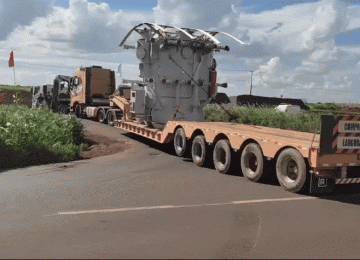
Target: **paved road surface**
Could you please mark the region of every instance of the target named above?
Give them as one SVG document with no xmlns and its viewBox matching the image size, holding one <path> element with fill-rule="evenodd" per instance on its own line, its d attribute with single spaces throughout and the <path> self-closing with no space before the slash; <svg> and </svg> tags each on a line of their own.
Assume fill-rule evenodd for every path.
<svg viewBox="0 0 360 260">
<path fill-rule="evenodd" d="M 7 258 L 360 258 L 360 212 L 358 188 L 338 190 L 341 194 L 321 198 L 288 193 L 276 184 L 254 184 L 235 174 L 223 176 L 210 168 L 197 168 L 190 160 L 176 157 L 164 147 L 132 135 L 125 135 L 120 130 L 89 121 L 84 121 L 88 129 L 96 133 L 103 134 L 115 140 L 124 141 L 131 147 L 124 152 L 92 159 L 63 164 L 31 167 L 0 173 L 0 258 Z"/>
</svg>

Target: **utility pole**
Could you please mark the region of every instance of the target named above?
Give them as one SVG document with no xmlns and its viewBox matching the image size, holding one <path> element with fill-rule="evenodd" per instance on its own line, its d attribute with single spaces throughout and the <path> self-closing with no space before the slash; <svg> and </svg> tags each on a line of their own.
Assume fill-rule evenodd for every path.
<svg viewBox="0 0 360 260">
<path fill-rule="evenodd" d="M 241 70 L 235 70 L 238 71 L 251 72 L 251 78 L 250 93 L 250 97 L 252 94 L 252 80 L 253 72 L 255 71 Z"/>
<path fill-rule="evenodd" d="M 250 97 L 252 94 L 252 81 L 253 71 L 249 71 L 251 72 L 251 79 L 250 92 Z"/>
</svg>

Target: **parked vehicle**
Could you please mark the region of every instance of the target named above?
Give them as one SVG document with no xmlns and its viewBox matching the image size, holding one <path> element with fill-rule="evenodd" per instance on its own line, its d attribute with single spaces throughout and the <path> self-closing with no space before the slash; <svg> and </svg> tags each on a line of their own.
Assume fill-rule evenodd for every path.
<svg viewBox="0 0 360 260">
<path fill-rule="evenodd" d="M 74 84 L 74 78 L 70 76 L 61 75 L 57 75 L 54 80 L 53 83 L 52 94 L 51 109 L 56 112 L 67 114 L 70 112 L 70 92 Z"/>
<path fill-rule="evenodd" d="M 37 108 L 41 107 L 44 108 L 50 108 L 51 104 L 52 97 L 52 93 L 53 85 L 48 84 L 46 85 L 41 85 L 32 87 L 31 91 L 32 103 L 32 108 Z"/>
<path fill-rule="evenodd" d="M 49 84 L 32 87 L 31 93 L 32 97 L 32 107 L 39 107 L 51 109 L 52 111 L 67 114 L 70 112 L 70 90 L 73 84 L 73 77 L 61 75 L 57 75 L 53 81 L 53 85 Z"/>
</svg>

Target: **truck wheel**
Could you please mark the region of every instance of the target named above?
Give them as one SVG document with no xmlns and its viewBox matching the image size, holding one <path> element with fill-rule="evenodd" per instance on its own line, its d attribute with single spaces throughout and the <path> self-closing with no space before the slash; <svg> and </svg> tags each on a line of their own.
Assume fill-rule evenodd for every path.
<svg viewBox="0 0 360 260">
<path fill-rule="evenodd" d="M 264 164 L 263 155 L 261 149 L 259 145 L 255 143 L 249 143 L 244 149 L 241 155 L 241 167 L 244 177 L 249 180 L 253 182 L 256 182 L 260 180 L 263 176 L 263 168 Z"/>
<path fill-rule="evenodd" d="M 221 173 L 223 174 L 227 173 L 230 167 L 231 163 L 231 150 L 230 143 L 227 139 L 222 139 L 217 142 L 214 148 L 213 155 L 213 159 L 215 168 Z"/>
<path fill-rule="evenodd" d="M 59 113 L 61 114 L 65 114 L 66 106 L 64 105 L 59 105 L 58 110 Z"/>
<path fill-rule="evenodd" d="M 81 108 L 79 104 L 78 103 L 75 107 L 75 115 L 78 119 L 81 115 Z"/>
<path fill-rule="evenodd" d="M 195 137 L 192 144 L 191 153 L 193 161 L 197 166 L 201 166 L 200 167 L 204 165 L 206 158 L 206 147 L 205 138 L 203 135 L 199 135 Z"/>
<path fill-rule="evenodd" d="M 67 115 L 70 114 L 70 108 L 69 107 L 65 107 L 63 111 L 63 113 Z"/>
<path fill-rule="evenodd" d="M 114 111 L 109 110 L 107 114 L 107 124 L 111 126 L 114 126 L 114 121 L 116 117 L 116 115 Z"/>
<path fill-rule="evenodd" d="M 69 114 L 70 112 L 70 108 L 67 106 L 63 104 L 64 105 L 61 105 L 60 113 L 65 114 Z"/>
<path fill-rule="evenodd" d="M 277 178 L 280 184 L 285 190 L 296 193 L 300 191 L 304 186 L 306 179 L 306 164 L 304 159 L 301 153 L 295 149 L 291 148 L 288 148 L 281 152 L 277 160 L 276 166 L 276 170 Z"/>
<path fill-rule="evenodd" d="M 187 141 L 185 133 L 186 132 L 182 129 L 184 128 L 178 128 L 175 133 L 174 139 L 174 143 L 175 153 L 179 156 L 183 156 L 185 153 L 187 146 Z"/>
<path fill-rule="evenodd" d="M 98 112 L 97 116 L 98 122 L 99 122 L 103 124 L 105 123 L 106 119 L 106 115 L 104 110 L 103 109 L 99 109 Z"/>
</svg>

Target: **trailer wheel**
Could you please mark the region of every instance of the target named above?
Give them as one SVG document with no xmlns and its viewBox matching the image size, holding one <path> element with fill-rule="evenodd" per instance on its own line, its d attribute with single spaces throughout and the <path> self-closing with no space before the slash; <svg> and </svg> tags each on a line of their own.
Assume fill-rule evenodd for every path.
<svg viewBox="0 0 360 260">
<path fill-rule="evenodd" d="M 244 149 L 241 155 L 241 167 L 244 177 L 249 180 L 253 182 L 256 182 L 260 180 L 263 176 L 264 161 L 262 151 L 259 145 L 255 143 L 249 143 Z"/>
<path fill-rule="evenodd" d="M 187 146 L 187 141 L 185 133 L 186 132 L 182 129 L 184 128 L 178 128 L 175 133 L 174 139 L 174 143 L 175 153 L 179 156 L 183 156 L 185 153 Z"/>
<path fill-rule="evenodd" d="M 110 110 L 107 112 L 107 124 L 111 126 L 114 126 L 114 121 L 116 117 L 116 115 L 114 111 Z"/>
<path fill-rule="evenodd" d="M 291 148 L 288 148 L 281 152 L 277 160 L 276 167 L 277 178 L 280 184 L 285 190 L 296 193 L 300 191 L 304 186 L 306 179 L 306 164 L 304 159 L 301 153 L 295 149 Z"/>
<path fill-rule="evenodd" d="M 99 122 L 103 124 L 105 123 L 106 119 L 106 115 L 104 110 L 103 109 L 99 109 L 98 112 L 97 116 L 98 122 Z"/>
<path fill-rule="evenodd" d="M 206 147 L 205 138 L 203 135 L 199 135 L 195 137 L 192 144 L 191 153 L 193 161 L 196 165 L 200 167 L 204 165 L 206 158 Z"/>
<path fill-rule="evenodd" d="M 213 159 L 215 168 L 221 173 L 223 174 L 227 173 L 230 167 L 231 163 L 231 150 L 230 143 L 227 139 L 222 139 L 217 142 L 214 148 L 213 155 Z"/>
</svg>

